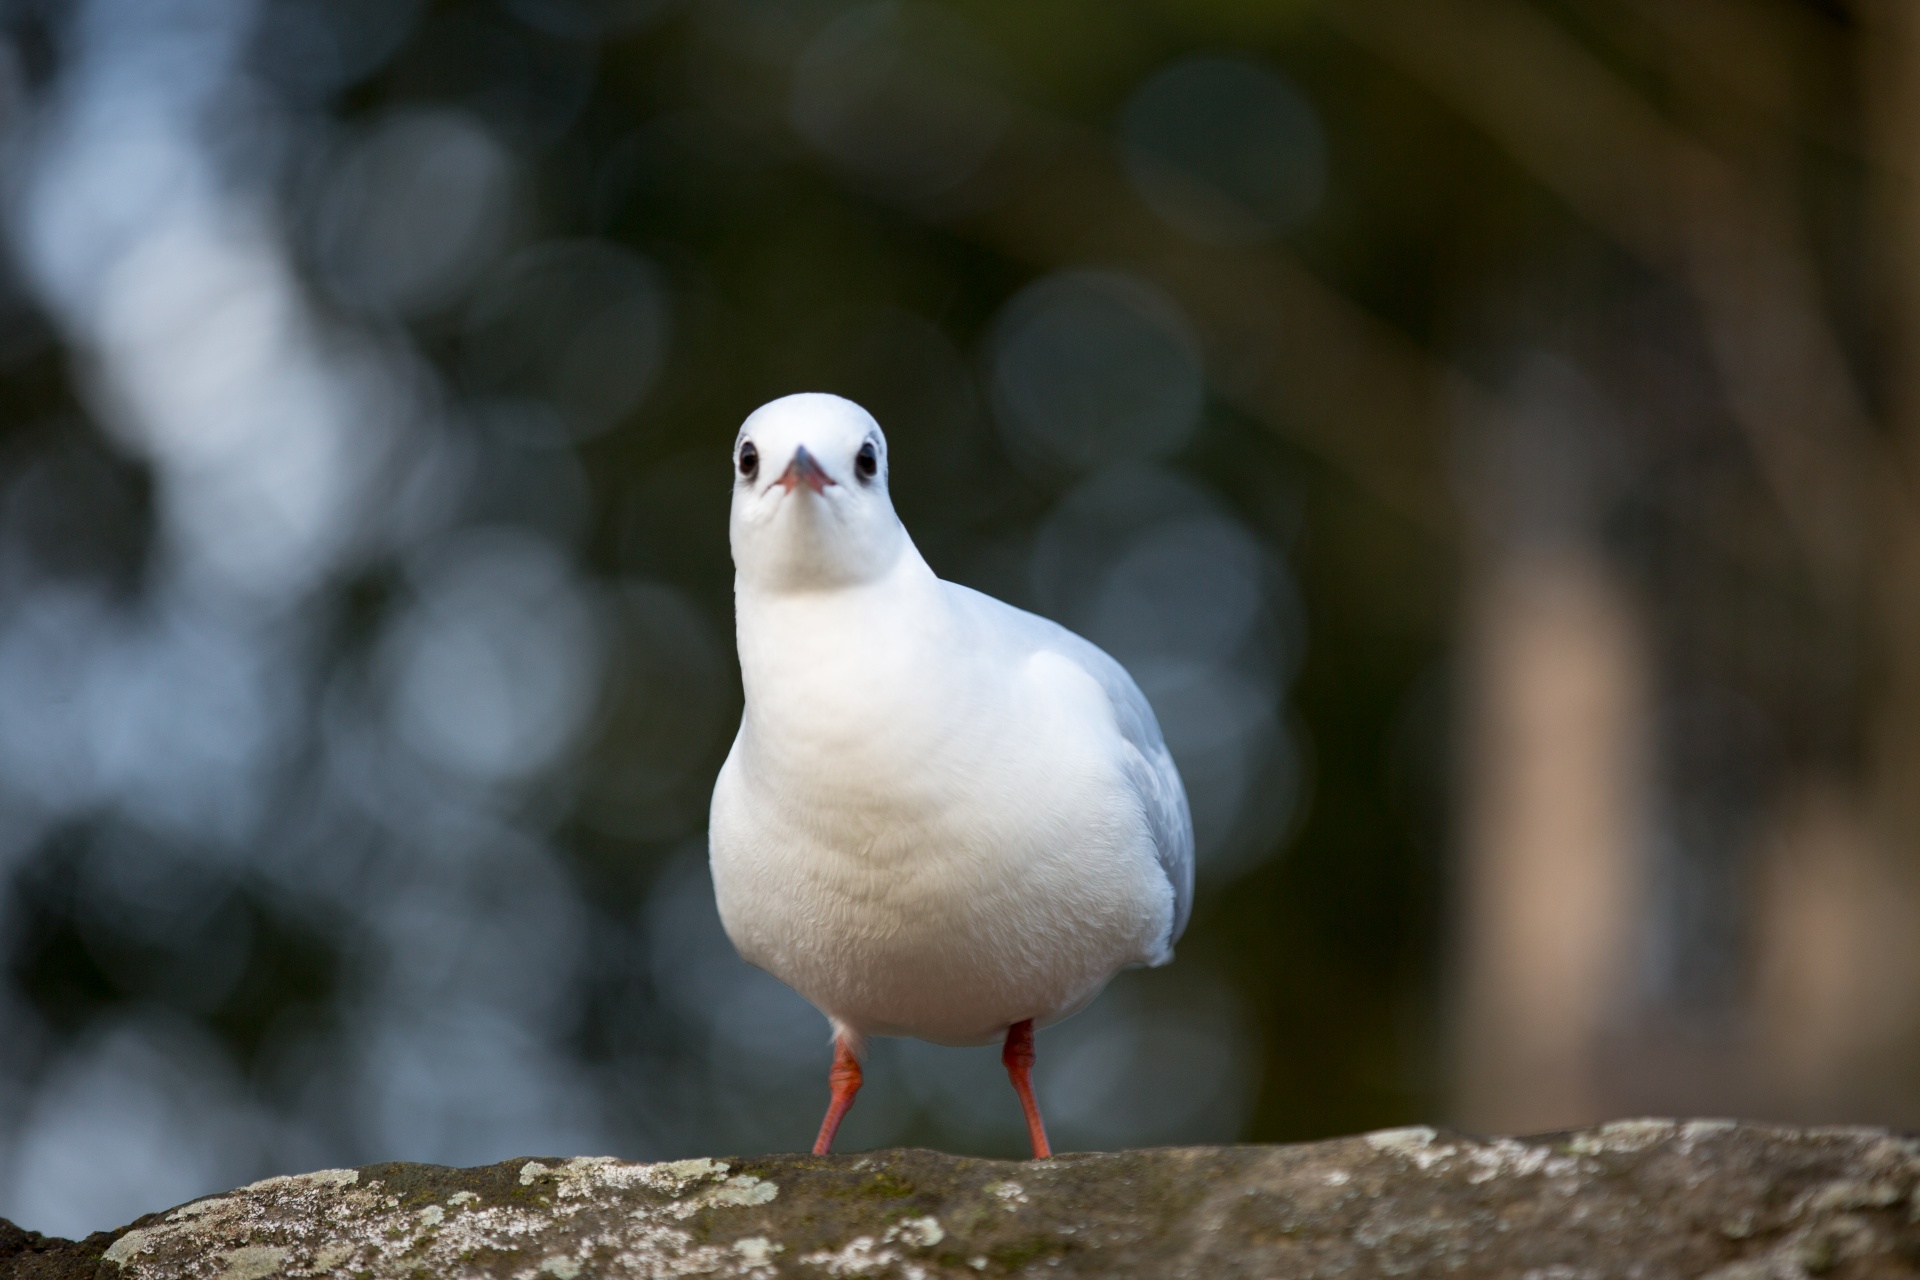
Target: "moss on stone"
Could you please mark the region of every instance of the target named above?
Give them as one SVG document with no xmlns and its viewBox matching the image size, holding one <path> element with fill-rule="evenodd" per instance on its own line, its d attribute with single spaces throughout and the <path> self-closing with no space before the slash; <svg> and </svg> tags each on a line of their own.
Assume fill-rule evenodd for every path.
<svg viewBox="0 0 1920 1280">
<path fill-rule="evenodd" d="M 47 1240 L 0 1224 L 0 1277 L 215 1280 L 228 1271 L 289 1276 L 455 1277 L 569 1280 L 606 1276 L 843 1277 L 1112 1276 L 1349 1276 L 1469 1274 L 1853 1275 L 1911 1274 L 1920 1248 L 1915 1198 L 1920 1152 L 1913 1141 L 1873 1130 L 1806 1130 L 1659 1121 L 1626 1123 L 1534 1140 L 1482 1140 L 1417 1128 L 1300 1146 L 1167 1149 L 1004 1163 L 909 1150 L 834 1157 L 775 1156 L 638 1165 L 602 1158 L 526 1158 L 470 1170 L 394 1163 L 268 1180 L 77 1242 Z"/>
</svg>

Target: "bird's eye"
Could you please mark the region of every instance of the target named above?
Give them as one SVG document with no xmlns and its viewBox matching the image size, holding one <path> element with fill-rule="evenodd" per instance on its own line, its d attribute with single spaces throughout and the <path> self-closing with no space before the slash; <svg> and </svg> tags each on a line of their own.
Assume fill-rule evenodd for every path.
<svg viewBox="0 0 1920 1280">
<path fill-rule="evenodd" d="M 877 450 L 872 441 L 867 441 L 860 447 L 855 460 L 856 471 L 862 479 L 870 480 L 877 475 Z"/>
<path fill-rule="evenodd" d="M 743 478 L 751 480 L 756 477 L 758 469 L 758 452 L 752 441 L 744 442 L 739 451 L 737 464 L 739 473 Z"/>
</svg>

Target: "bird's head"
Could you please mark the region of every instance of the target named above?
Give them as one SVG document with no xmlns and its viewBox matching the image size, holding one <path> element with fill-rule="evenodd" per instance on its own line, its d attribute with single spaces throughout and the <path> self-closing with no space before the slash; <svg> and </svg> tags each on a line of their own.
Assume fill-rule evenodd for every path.
<svg viewBox="0 0 1920 1280">
<path fill-rule="evenodd" d="M 832 394 L 809 393 L 786 396 L 763 405 L 744 421 L 734 445 L 730 537 L 734 562 L 743 583 L 771 590 L 818 590 L 876 580 L 892 568 L 909 542 L 889 499 L 886 439 L 876 421 L 857 404 Z"/>
</svg>

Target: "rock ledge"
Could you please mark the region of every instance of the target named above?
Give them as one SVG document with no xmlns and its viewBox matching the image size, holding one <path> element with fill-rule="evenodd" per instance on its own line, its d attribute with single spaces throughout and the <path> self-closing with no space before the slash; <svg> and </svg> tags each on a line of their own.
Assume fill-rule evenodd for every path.
<svg viewBox="0 0 1920 1280">
<path fill-rule="evenodd" d="M 1869 1128 L 1792 1129 L 1722 1121 L 1637 1120 L 1539 1138 L 1481 1140 L 1418 1127 L 1294 1146 L 1160 1149 L 1009 1164 L 906 1149 L 836 1157 L 771 1156 L 634 1164 L 603 1157 L 521 1159 L 473 1169 L 395 1163 L 274 1178 L 74 1242 L 43 1237 L 0 1223 L 0 1277 L 34 1278 L 262 1280 L 269 1276 L 472 1277 L 568 1280 L 584 1277 L 1065 1277 L 1492 1277 L 1712 1276 L 1719 1280 L 1920 1276 L 1920 1141 Z"/>
</svg>

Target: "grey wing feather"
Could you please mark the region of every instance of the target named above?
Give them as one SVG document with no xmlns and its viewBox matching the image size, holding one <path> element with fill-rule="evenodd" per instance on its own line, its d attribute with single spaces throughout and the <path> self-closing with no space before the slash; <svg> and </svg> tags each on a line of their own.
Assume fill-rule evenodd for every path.
<svg viewBox="0 0 1920 1280">
<path fill-rule="evenodd" d="M 1158 861 L 1173 890 L 1174 914 L 1166 945 L 1169 952 L 1185 930 L 1191 911 L 1194 882 L 1194 836 L 1188 798 L 1149 701 L 1121 664 L 1093 643 L 1056 623 L 954 583 L 948 586 L 1003 613 L 1001 620 L 1015 622 L 1037 646 L 1069 658 L 1094 678 L 1106 693 L 1125 743 L 1131 748 L 1122 766 L 1140 799 L 1155 844 Z"/>
<path fill-rule="evenodd" d="M 1064 651 L 1100 683 L 1112 706 L 1123 737 L 1132 749 L 1126 759 L 1126 771 L 1141 799 L 1161 866 L 1174 890 L 1174 915 L 1167 942 L 1169 950 L 1184 932 L 1191 911 L 1194 877 L 1194 837 L 1187 795 L 1150 705 L 1134 680 L 1114 658 L 1084 639 L 1061 628 L 1061 633 L 1076 643 Z"/>
</svg>

